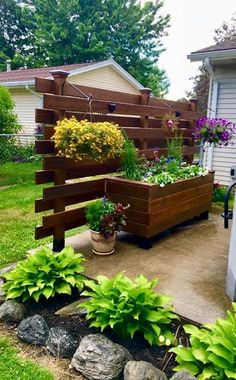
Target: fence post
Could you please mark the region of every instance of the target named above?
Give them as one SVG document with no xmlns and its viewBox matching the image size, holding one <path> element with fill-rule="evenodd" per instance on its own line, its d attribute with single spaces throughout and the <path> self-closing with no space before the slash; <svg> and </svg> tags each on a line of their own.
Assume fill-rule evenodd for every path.
<svg viewBox="0 0 236 380">
<path fill-rule="evenodd" d="M 144 105 L 148 105 L 150 96 L 152 90 L 149 88 L 142 88 L 144 89 L 140 89 L 141 97 L 141 104 Z M 144 116 L 140 117 L 140 127 L 144 128 L 148 128 L 148 124 L 149 118 L 148 116 Z M 147 139 L 143 139 L 142 142 L 142 149 L 147 149 L 148 145 L 148 141 Z"/>
<path fill-rule="evenodd" d="M 197 106 L 198 100 L 195 98 L 191 99 L 190 100 L 190 109 L 192 112 L 196 112 L 197 110 Z M 190 164 L 194 159 L 194 155 L 190 156 L 188 156 L 188 163 Z M 190 123 L 191 128 L 194 128 L 195 126 L 196 120 L 191 120 Z M 194 139 L 192 138 L 188 143 L 189 146 L 194 146 Z M 200 151 L 200 157 L 202 153 Z M 201 161 L 201 156 L 200 159 Z"/>
<path fill-rule="evenodd" d="M 54 79 L 54 95 L 63 95 L 63 87 L 69 74 L 68 72 L 59 70 L 50 72 Z M 64 226 L 58 226 L 54 227 L 53 238 L 53 251 L 60 252 L 64 248 L 65 244 L 65 231 Z M 65 184 L 66 176 L 65 170 L 54 170 L 54 185 L 60 185 Z M 54 201 L 54 213 L 65 211 L 65 200 L 60 198 L 55 200 Z M 55 112 L 55 121 L 62 119 L 65 113 L 66 112 L 60 110 Z"/>
</svg>

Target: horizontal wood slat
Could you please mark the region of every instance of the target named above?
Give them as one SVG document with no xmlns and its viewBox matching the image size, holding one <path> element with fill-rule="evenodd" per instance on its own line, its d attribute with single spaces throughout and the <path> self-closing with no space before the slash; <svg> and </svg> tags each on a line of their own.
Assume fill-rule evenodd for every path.
<svg viewBox="0 0 236 380">
<path fill-rule="evenodd" d="M 62 185 L 59 185 L 52 187 L 45 188 L 43 191 L 43 198 L 45 201 L 50 200 L 68 197 L 69 196 L 80 195 L 84 195 L 87 193 L 95 192 L 94 193 L 98 192 L 99 194 L 104 193 L 105 179 L 103 178 L 101 179 L 97 179 L 89 181 Z M 96 194 L 94 197 L 96 198 Z"/>
<path fill-rule="evenodd" d="M 36 227 L 35 232 L 35 239 L 38 240 L 43 238 L 46 237 L 50 236 L 54 234 L 54 228 L 52 227 L 48 228 L 45 228 L 41 226 L 40 227 Z M 71 222 L 66 224 L 63 226 L 65 232 L 66 231 L 67 231 L 85 224 L 86 223 L 80 224 L 80 222 L 76 220 L 75 222 Z"/>
<path fill-rule="evenodd" d="M 176 137 L 176 134 L 170 133 L 169 133 L 163 129 L 141 128 L 122 128 L 125 132 L 129 138 L 136 139 L 143 139 L 143 138 L 152 140 L 155 139 L 162 139 L 166 140 L 166 138 L 171 139 Z M 54 142 L 50 140 L 37 140 L 35 143 L 35 152 L 38 154 L 45 154 L 54 153 L 55 149 L 54 148 Z M 180 129 L 177 131 L 177 135 L 185 138 L 185 140 L 188 139 L 192 141 L 192 135 L 193 129 Z"/>
<path fill-rule="evenodd" d="M 87 99 L 81 98 L 62 96 L 58 95 L 44 94 L 43 100 L 44 108 L 47 109 L 52 109 L 66 111 L 70 110 L 71 111 L 89 112 L 90 108 Z M 116 102 L 116 107 L 115 112 L 116 114 L 145 116 L 162 117 L 166 114 L 167 110 L 165 107 L 154 107 L 150 106 Z M 109 101 L 93 100 L 91 106 L 93 112 L 105 113 L 109 113 Z M 195 120 L 201 117 L 199 113 L 191 111 L 182 111 L 181 119 Z"/>
<path fill-rule="evenodd" d="M 123 127 L 140 127 L 141 125 L 140 121 L 140 117 L 133 117 L 128 115 L 126 116 L 111 115 L 103 114 L 93 114 L 91 119 L 95 122 L 101 122 L 105 121 L 112 122 L 119 125 Z M 36 122 L 41 123 L 52 124 L 56 124 L 56 116 L 53 110 L 40 109 L 36 109 L 35 114 L 35 118 Z M 86 119 L 90 120 L 90 114 L 79 113 L 70 111 L 65 111 L 65 117 L 71 118 L 73 115 L 78 121 Z M 154 118 L 149 118 L 148 122 L 149 128 L 161 128 L 162 124 L 162 120 Z M 187 120 L 179 120 L 179 128 L 190 128 L 190 122 Z"/>
<path fill-rule="evenodd" d="M 85 208 L 84 207 L 76 209 L 67 211 L 66 211 L 55 213 L 51 215 L 45 216 L 43 218 L 43 228 L 50 228 L 62 225 L 66 225 L 69 223 L 76 223 L 77 226 L 80 226 L 86 224 L 85 212 Z"/>
<path fill-rule="evenodd" d="M 92 189 L 85 194 L 81 194 L 72 196 L 68 196 L 62 199 L 65 203 L 65 206 L 69 206 L 75 204 L 92 200 L 96 199 L 101 198 L 104 196 L 104 188 L 100 191 L 93 191 L 93 189 Z M 39 199 L 35 201 L 35 212 L 37 213 L 42 212 L 53 209 L 54 207 L 54 200 L 49 200 L 47 201 L 43 199 Z"/>
<path fill-rule="evenodd" d="M 108 90 L 71 83 L 71 85 L 69 80 L 65 83 L 63 90 L 63 94 L 67 96 L 80 97 L 82 96 L 81 91 L 88 96 L 90 93 L 94 99 L 97 99 L 113 101 L 121 101 L 126 103 L 141 104 L 141 95 L 129 94 L 125 93 L 116 91 Z M 186 111 L 191 110 L 191 104 L 188 102 L 182 102 L 174 101 L 166 99 L 159 99 L 153 96 L 151 96 L 149 100 L 150 105 L 161 107 L 165 106 L 164 107 L 170 110 L 176 108 L 181 111 L 182 110 Z M 44 93 L 49 93 L 53 94 L 54 90 L 53 81 L 49 79 L 40 78 L 36 78 L 35 83 L 36 91 Z"/>
<path fill-rule="evenodd" d="M 54 180 L 54 171 L 42 170 L 35 172 L 35 183 L 38 184 L 42 184 L 55 181 Z"/>
</svg>

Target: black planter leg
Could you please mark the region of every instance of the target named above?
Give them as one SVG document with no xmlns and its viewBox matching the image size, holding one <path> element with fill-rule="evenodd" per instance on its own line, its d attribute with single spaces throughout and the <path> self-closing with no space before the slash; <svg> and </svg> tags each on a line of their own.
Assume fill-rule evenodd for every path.
<svg viewBox="0 0 236 380">
<path fill-rule="evenodd" d="M 209 211 L 206 211 L 200 214 L 200 218 L 203 220 L 208 220 L 209 218 Z"/>
<path fill-rule="evenodd" d="M 140 237 L 139 244 L 139 248 L 146 250 L 148 250 L 152 248 L 153 247 L 152 243 L 152 239 L 150 238 L 142 237 L 141 239 Z"/>
</svg>

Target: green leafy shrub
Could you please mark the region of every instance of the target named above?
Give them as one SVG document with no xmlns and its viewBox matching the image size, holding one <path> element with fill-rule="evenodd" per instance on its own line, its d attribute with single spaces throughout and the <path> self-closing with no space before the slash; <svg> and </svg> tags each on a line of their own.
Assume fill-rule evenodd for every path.
<svg viewBox="0 0 236 380">
<path fill-rule="evenodd" d="M 117 334 L 125 339 L 132 338 L 135 333 L 141 333 L 148 342 L 152 345 L 171 344 L 174 338 L 170 330 L 170 324 L 173 319 L 179 319 L 174 313 L 169 296 L 159 294 L 153 289 L 159 280 L 148 281 L 143 275 L 139 275 L 133 282 L 122 273 L 120 273 L 110 279 L 104 276 L 97 276 L 98 283 L 89 280 L 85 281 L 85 286 L 90 289 L 85 291 L 81 294 L 91 298 L 80 304 L 88 310 L 87 319 L 92 321 L 90 325 L 101 329 L 101 331 L 109 327 L 114 330 Z"/>
<path fill-rule="evenodd" d="M 181 162 L 183 158 L 183 141 L 182 136 L 177 136 L 177 134 L 174 135 L 176 136 L 171 139 L 167 139 L 166 141 L 167 145 L 167 157 L 169 157 L 173 158 L 179 162 Z"/>
<path fill-rule="evenodd" d="M 134 180 L 141 180 L 143 175 L 142 176 L 142 171 L 140 165 L 140 161 L 138 155 L 137 149 L 136 149 L 132 140 L 126 139 L 123 146 L 121 154 L 121 169 L 123 177 L 127 179 Z"/>
<path fill-rule="evenodd" d="M 170 351 L 176 353 L 176 359 L 179 364 L 175 369 L 177 372 L 185 369 L 190 371 L 193 375 L 197 375 L 199 380 L 211 379 L 217 380 L 236 379 L 236 303 L 233 303 L 233 311 L 228 311 L 225 319 L 219 319 L 213 324 L 206 324 L 201 328 L 191 325 L 183 326 L 186 333 L 190 334 L 190 347 L 187 348 L 180 346 L 171 349 Z"/>
<path fill-rule="evenodd" d="M 25 260 L 19 262 L 14 270 L 4 275 L 5 279 L 7 280 L 3 287 L 7 295 L 7 299 L 17 298 L 25 301 L 33 298 L 37 303 L 41 297 L 49 298 L 55 296 L 55 294 L 71 294 L 72 288 L 76 288 L 80 290 L 83 288 L 84 278 L 81 274 L 84 270 L 82 263 L 85 260 L 81 254 L 75 254 L 73 249 L 69 247 L 64 248 L 60 253 L 53 253 L 51 249 L 44 247 L 34 254 L 30 256 Z"/>
<path fill-rule="evenodd" d="M 217 183 L 215 184 L 214 185 L 212 199 L 213 202 L 224 202 L 227 189 L 228 188 Z M 230 198 L 228 199 L 232 200 L 233 198 L 233 194 L 230 194 Z"/>
</svg>

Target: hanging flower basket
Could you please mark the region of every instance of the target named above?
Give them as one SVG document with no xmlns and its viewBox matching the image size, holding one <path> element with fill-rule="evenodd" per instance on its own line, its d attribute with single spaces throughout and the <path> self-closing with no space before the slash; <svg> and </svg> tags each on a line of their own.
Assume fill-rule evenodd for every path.
<svg viewBox="0 0 236 380">
<path fill-rule="evenodd" d="M 69 119 L 67 118 L 57 122 L 57 127 L 55 128 L 55 132 L 52 138 L 54 142 L 59 156 L 63 156 L 67 158 L 71 158 L 76 161 L 80 161 L 86 159 L 90 159 L 95 161 L 102 162 L 108 159 L 113 158 L 120 152 L 124 143 L 124 137 L 119 126 L 109 122 L 91 122 L 87 120 L 77 121 L 75 117 Z"/>
<path fill-rule="evenodd" d="M 198 141 L 202 146 L 206 143 L 216 146 L 226 146 L 233 142 L 235 136 L 236 128 L 235 124 L 230 121 L 225 119 L 211 118 L 203 118 L 198 120 L 195 130 L 193 134 L 196 141 Z"/>
</svg>

